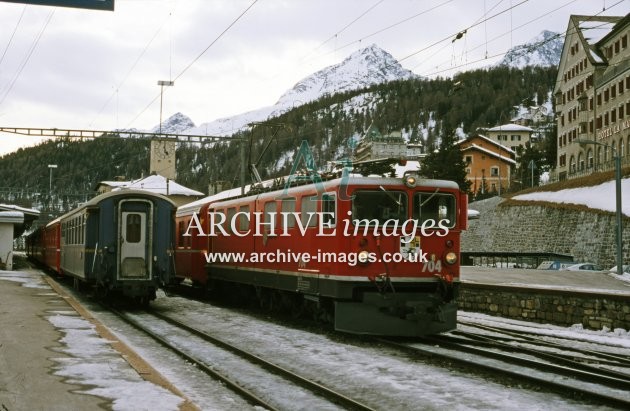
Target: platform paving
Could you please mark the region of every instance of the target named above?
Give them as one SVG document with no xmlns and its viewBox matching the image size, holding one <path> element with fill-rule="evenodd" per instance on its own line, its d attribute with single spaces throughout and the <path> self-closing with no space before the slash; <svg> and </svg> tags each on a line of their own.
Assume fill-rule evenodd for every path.
<svg viewBox="0 0 630 411">
<path fill-rule="evenodd" d="M 470 283 L 548 289 L 554 289 L 566 291 L 574 291 L 607 294 L 622 294 L 630 296 L 630 283 L 617 278 L 616 274 L 605 272 L 546 270 L 468 266 L 462 266 L 461 271 L 461 280 L 463 284 Z"/>
<path fill-rule="evenodd" d="M 55 362 L 51 358 L 67 357 L 61 350 L 63 345 L 59 341 L 62 335 L 46 318 L 53 310 L 69 310 L 66 302 L 43 283 L 41 287 L 25 286 L 19 280 L 19 272 L 1 272 L 4 277 L 15 275 L 15 281 L 0 280 L 0 411 L 37 410 L 91 410 L 103 408 L 111 408 L 111 402 L 103 398 L 77 393 L 89 387 L 64 382 L 63 377 L 54 375 Z"/>
<path fill-rule="evenodd" d="M 38 270 L 27 269 L 22 271 L 0 271 L 0 411 L 41 410 L 144 409 L 137 404 L 150 404 L 161 403 L 164 409 L 177 409 L 181 411 L 191 411 L 199 409 L 185 399 L 181 393 L 153 368 L 96 319 L 74 298 L 66 292 L 55 282 Z M 139 391 L 138 397 L 132 398 L 125 396 L 132 389 Z M 149 402 L 143 395 L 153 396 Z"/>
</svg>

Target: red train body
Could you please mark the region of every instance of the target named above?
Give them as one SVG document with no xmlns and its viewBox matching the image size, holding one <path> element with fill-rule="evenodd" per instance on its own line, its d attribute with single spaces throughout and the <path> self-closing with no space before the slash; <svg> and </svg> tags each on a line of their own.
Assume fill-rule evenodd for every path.
<svg viewBox="0 0 630 411">
<path fill-rule="evenodd" d="M 290 303 L 295 307 L 307 305 L 333 316 L 336 330 L 362 334 L 417 336 L 450 330 L 456 327 L 456 296 L 459 283 L 460 234 L 467 226 L 467 197 L 454 182 L 438 180 L 421 180 L 412 175 L 406 179 L 366 177 L 349 177 L 257 194 L 228 198 L 221 194 L 180 207 L 176 215 L 176 276 L 210 288 L 225 282 L 252 285 L 259 299 L 267 303 Z"/>
<path fill-rule="evenodd" d="M 61 225 L 59 219 L 55 219 L 45 226 L 40 227 L 33 233 L 26 237 L 26 249 L 28 255 L 39 263 L 57 273 L 61 273 L 60 263 L 61 239 Z"/>
</svg>

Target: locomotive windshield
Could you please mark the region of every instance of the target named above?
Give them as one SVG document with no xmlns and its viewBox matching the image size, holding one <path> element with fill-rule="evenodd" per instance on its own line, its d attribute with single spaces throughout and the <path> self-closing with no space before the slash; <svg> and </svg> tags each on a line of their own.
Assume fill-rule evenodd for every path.
<svg viewBox="0 0 630 411">
<path fill-rule="evenodd" d="M 358 191 L 354 192 L 352 208 L 352 216 L 353 220 L 359 220 L 358 224 L 363 225 L 367 224 L 372 225 L 380 225 L 389 220 L 397 220 L 402 224 L 407 218 L 407 193 L 399 191 L 369 191 Z"/>
<path fill-rule="evenodd" d="M 448 220 L 448 222 L 444 222 L 442 226 L 450 228 L 455 227 L 456 217 L 456 200 L 454 196 L 450 194 L 428 193 L 416 193 L 413 198 L 413 218 L 417 220 L 421 223 L 429 219 L 435 220 L 436 225 L 439 220 Z"/>
</svg>

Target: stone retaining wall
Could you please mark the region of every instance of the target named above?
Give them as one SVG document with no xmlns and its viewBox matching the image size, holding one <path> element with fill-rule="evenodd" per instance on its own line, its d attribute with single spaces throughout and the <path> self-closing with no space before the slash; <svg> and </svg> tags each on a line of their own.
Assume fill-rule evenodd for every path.
<svg viewBox="0 0 630 411">
<path fill-rule="evenodd" d="M 583 209 L 574 209 L 570 207 L 534 204 L 530 205 L 526 202 L 507 205 L 498 197 L 471 203 L 469 208 L 480 211 L 480 218 L 469 222 L 469 229 L 462 234 L 461 252 L 546 252 L 573 255 L 576 262 L 593 262 L 605 269 L 615 266 L 616 246 L 616 223 L 614 214 Z M 624 253 L 624 262 L 630 260 L 630 218 L 623 216 L 624 230 L 623 235 Z"/>
<path fill-rule="evenodd" d="M 570 291 L 539 289 L 528 289 L 516 287 L 492 286 L 473 284 L 462 284 L 458 301 L 460 310 L 475 312 L 515 319 L 566 326 L 580 324 L 589 329 L 600 330 L 605 327 L 611 329 L 621 328 L 630 331 L 630 300 L 627 296 L 607 295 Z"/>
</svg>

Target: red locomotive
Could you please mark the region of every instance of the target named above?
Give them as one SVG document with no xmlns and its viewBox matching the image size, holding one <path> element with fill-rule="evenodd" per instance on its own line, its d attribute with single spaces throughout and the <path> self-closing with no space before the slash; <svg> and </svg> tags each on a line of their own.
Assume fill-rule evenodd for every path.
<svg viewBox="0 0 630 411">
<path fill-rule="evenodd" d="M 223 193 L 180 207 L 176 214 L 176 274 L 178 278 L 215 290 L 247 290 L 264 305 L 289 307 L 294 310 L 308 310 L 318 316 L 332 319 L 337 330 L 360 334 L 418 336 L 451 330 L 456 327 L 456 297 L 459 284 L 460 233 L 467 228 L 467 197 L 453 181 L 422 179 L 413 174 L 403 178 L 363 177 L 352 176 L 241 196 L 239 192 Z"/>
</svg>

